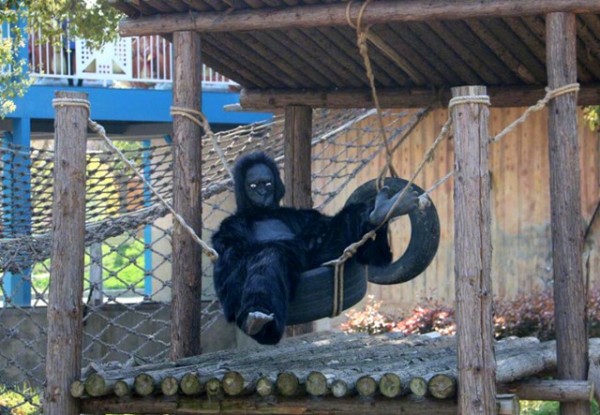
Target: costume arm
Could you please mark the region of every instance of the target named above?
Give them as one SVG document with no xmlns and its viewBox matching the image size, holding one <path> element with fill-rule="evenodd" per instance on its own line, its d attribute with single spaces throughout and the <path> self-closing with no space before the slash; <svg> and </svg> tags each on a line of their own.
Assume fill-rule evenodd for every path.
<svg viewBox="0 0 600 415">
<path fill-rule="evenodd" d="M 372 206 L 363 203 L 346 205 L 342 210 L 332 217 L 321 215 L 317 217 L 312 217 L 313 222 L 309 229 L 319 230 L 319 234 L 313 237 L 317 242 L 312 245 L 309 257 L 311 261 L 311 267 L 315 267 L 341 256 L 344 250 L 351 244 L 360 240 L 366 233 L 375 228 L 369 221 L 369 216 Z M 387 225 L 383 225 L 377 232 L 375 240 L 369 240 L 356 252 L 355 257 L 359 262 L 375 265 L 385 265 L 389 263 L 392 257 L 387 238 Z"/>
</svg>

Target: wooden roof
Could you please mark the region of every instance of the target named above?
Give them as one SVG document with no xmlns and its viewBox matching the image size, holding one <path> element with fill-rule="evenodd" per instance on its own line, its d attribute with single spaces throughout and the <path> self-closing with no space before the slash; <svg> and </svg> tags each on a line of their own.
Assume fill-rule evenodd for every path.
<svg viewBox="0 0 600 415">
<path fill-rule="evenodd" d="M 457 1 L 378 0 L 370 2 L 363 14 L 363 23 L 371 25 L 369 55 L 383 106 L 397 106 L 399 99 L 402 107 L 423 106 L 436 97 L 448 97 L 450 87 L 462 85 L 487 85 L 495 106 L 514 106 L 532 103 L 543 95 L 546 79 L 545 13 L 562 11 L 577 13 L 577 33 L 578 79 L 581 85 L 580 104 L 600 103 L 600 3 L 596 0 L 552 0 L 523 2 L 511 0 Z M 205 63 L 237 82 L 243 87 L 242 105 L 252 104 L 255 108 L 281 106 L 292 103 L 334 107 L 372 106 L 365 68 L 356 43 L 356 30 L 349 25 L 346 15 L 348 10 L 351 22 L 356 22 L 362 3 L 342 0 L 112 0 L 113 5 L 130 16 L 121 23 L 122 35 L 162 34 L 167 36 L 176 30 L 194 30 L 202 33 L 202 58 Z"/>
</svg>

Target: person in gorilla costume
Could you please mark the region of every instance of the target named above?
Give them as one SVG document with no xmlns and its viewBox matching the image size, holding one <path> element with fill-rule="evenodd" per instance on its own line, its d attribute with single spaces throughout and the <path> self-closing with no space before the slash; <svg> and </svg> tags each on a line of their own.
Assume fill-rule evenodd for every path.
<svg viewBox="0 0 600 415">
<path fill-rule="evenodd" d="M 347 246 L 361 239 L 363 235 L 381 223 L 399 195 L 389 195 L 389 190 L 384 188 L 377 194 L 374 203 L 354 203 L 346 206 L 334 216 L 327 216 L 313 209 L 299 209 L 279 206 L 285 190 L 275 161 L 263 152 L 254 152 L 241 157 L 233 168 L 235 198 L 237 209 L 235 213 L 223 220 L 218 230 L 212 237 L 212 245 L 220 256 L 214 267 L 214 285 L 227 321 L 235 321 L 239 328 L 261 344 L 275 344 L 279 342 L 284 332 L 289 302 L 302 272 L 320 266 L 325 262 L 338 258 Z M 392 256 L 387 237 L 387 225 L 379 227 L 375 239 L 368 242 L 358 249 L 355 257 L 359 263 L 382 266 L 391 263 Z M 418 197 L 416 193 L 408 191 L 394 208 L 393 217 L 405 214 L 418 206 Z"/>
</svg>

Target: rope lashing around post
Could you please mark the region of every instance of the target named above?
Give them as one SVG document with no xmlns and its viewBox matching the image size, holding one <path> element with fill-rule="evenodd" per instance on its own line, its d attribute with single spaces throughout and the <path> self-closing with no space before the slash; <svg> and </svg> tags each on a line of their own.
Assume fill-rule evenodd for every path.
<svg viewBox="0 0 600 415">
<path fill-rule="evenodd" d="M 570 83 L 554 89 L 545 88 L 546 92 L 545 96 L 535 104 L 531 106 L 518 118 L 506 127 L 498 134 L 490 139 L 493 143 L 498 141 L 511 132 L 520 124 L 524 122 L 533 112 L 536 112 L 542 109 L 553 99 L 559 96 L 569 93 L 576 93 L 579 91 L 580 87 L 579 83 Z"/>
<path fill-rule="evenodd" d="M 176 221 L 188 232 L 195 242 L 199 244 L 209 259 L 214 263 L 219 258 L 218 253 L 212 248 L 205 243 L 187 223 L 183 217 L 176 212 L 167 200 L 162 197 L 162 196 L 137 169 L 133 163 L 118 149 L 107 135 L 103 126 L 88 117 L 88 127 L 102 138 L 109 147 L 133 172 L 148 188 L 173 215 Z M 69 98 L 55 98 L 52 102 L 54 107 L 61 106 L 84 107 L 90 114 L 90 105 L 88 100 Z"/>
<path fill-rule="evenodd" d="M 208 121 L 203 113 L 197 110 L 182 107 L 170 106 L 170 114 L 173 116 L 182 116 L 190 120 L 199 126 L 204 130 L 205 134 L 209 136 L 212 142 L 214 148 L 225 170 L 233 181 L 233 175 L 230 169 L 225 156 L 214 134 L 211 129 Z"/>
</svg>

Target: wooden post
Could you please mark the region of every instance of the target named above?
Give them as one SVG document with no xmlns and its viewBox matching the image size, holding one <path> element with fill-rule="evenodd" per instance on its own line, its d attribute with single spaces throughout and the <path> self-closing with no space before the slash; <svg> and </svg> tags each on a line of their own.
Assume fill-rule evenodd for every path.
<svg viewBox="0 0 600 415">
<path fill-rule="evenodd" d="M 200 354 L 202 269 L 201 264 L 201 248 L 179 223 L 175 222 L 172 240 L 172 292 L 171 315 L 171 359 L 177 359 L 188 356 Z M 173 207 L 194 230 L 197 234 L 201 235 L 202 222 L 201 201 L 201 140 L 203 129 L 185 116 L 174 116 L 173 123 L 174 138 L 173 143 Z M 200 36 L 194 32 L 175 32 L 173 37 L 174 57 L 173 106 L 199 111 L 201 106 L 201 87 L 202 73 Z"/>
<path fill-rule="evenodd" d="M 57 105 L 55 112 L 55 144 L 53 210 L 53 229 L 49 297 L 49 303 L 47 312 L 48 326 L 46 361 L 46 386 L 44 396 L 43 413 L 49 415 L 79 415 L 79 402 L 70 395 L 70 384 L 80 377 L 82 345 L 83 282 L 84 266 L 86 143 L 88 109 L 82 106 Z M 87 93 L 57 92 L 55 98 L 87 100 Z"/>
<path fill-rule="evenodd" d="M 586 328 L 586 300 L 582 261 L 583 225 L 581 214 L 580 175 L 576 104 L 577 94 L 573 92 L 558 97 L 550 102 L 548 111 L 551 209 L 551 219 L 553 254 L 553 266 L 557 351 L 558 379 L 583 380 L 587 378 L 588 346 Z M 553 13 L 546 16 L 546 32 L 548 86 L 553 89 L 575 82 L 577 78 L 576 55 L 576 15 L 564 13 Z M 561 403 L 561 414 L 590 414 L 590 405 L 586 401 L 585 402 Z"/>
<path fill-rule="evenodd" d="M 285 162 L 284 171 L 284 182 L 286 189 L 284 200 L 284 205 L 299 208 L 312 208 L 311 173 L 312 108 L 305 106 L 287 106 L 285 110 L 284 145 Z M 290 326 L 286 331 L 288 335 L 297 335 L 313 332 L 313 322 Z"/>
<path fill-rule="evenodd" d="M 488 109 L 485 104 L 473 102 L 454 105 L 451 110 L 455 142 L 455 166 L 454 193 L 456 302 L 458 351 L 459 414 L 496 414 L 495 360 L 493 346 L 491 263 L 491 244 L 490 181 L 488 163 Z M 487 95 L 486 87 L 478 86 L 452 88 L 453 98 L 464 98 Z"/>
</svg>

